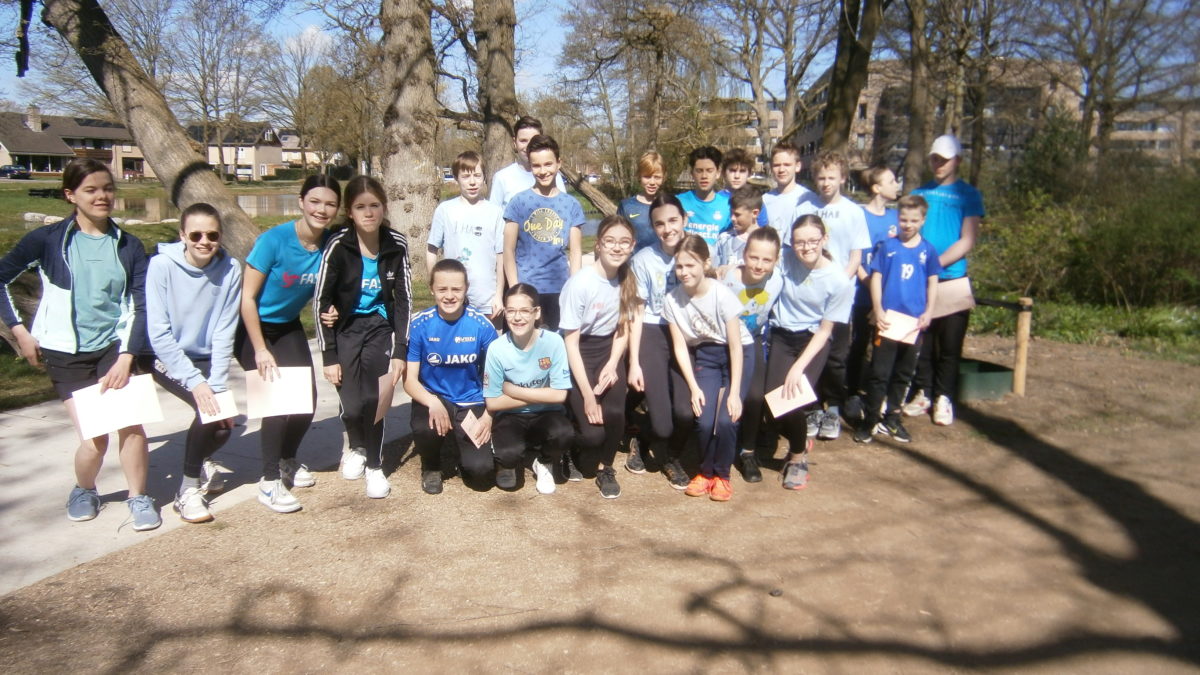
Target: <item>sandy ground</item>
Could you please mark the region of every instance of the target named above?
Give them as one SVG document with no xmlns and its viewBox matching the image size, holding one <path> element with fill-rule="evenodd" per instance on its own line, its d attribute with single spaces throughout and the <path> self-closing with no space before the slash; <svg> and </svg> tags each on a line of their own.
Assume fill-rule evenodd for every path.
<svg viewBox="0 0 1200 675">
<path fill-rule="evenodd" d="M 1128 673 L 1197 672 L 1200 658 L 1200 498 L 1198 368 L 1128 357 L 1117 351 L 1035 341 L 1028 397 L 960 406 L 958 423 L 947 429 L 912 420 L 913 444 L 854 445 L 848 437 L 817 445 L 811 486 L 797 493 L 781 490 L 773 468 L 757 486 L 734 479 L 735 499 L 726 505 L 683 496 L 656 474 L 636 476 L 620 471 L 622 498 L 604 501 L 591 483 L 563 485 L 555 495 L 470 491 L 454 478 L 437 497 L 422 495 L 406 441 L 393 443 L 393 495 L 381 502 L 365 499 L 362 485 L 326 471 L 302 496 L 304 511 L 281 517 L 251 501 L 227 510 L 209 525 L 183 527 L 60 573 L 0 599 L 0 660 L 6 672 L 380 671 L 655 672 L 913 672 L 1012 671 Z M 1007 341 L 972 338 L 968 351 L 999 363 L 1012 359 Z"/>
</svg>

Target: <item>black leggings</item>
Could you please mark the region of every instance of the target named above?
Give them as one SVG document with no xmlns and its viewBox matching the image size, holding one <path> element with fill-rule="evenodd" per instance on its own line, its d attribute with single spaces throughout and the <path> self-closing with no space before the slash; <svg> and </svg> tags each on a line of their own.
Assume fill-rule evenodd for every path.
<svg viewBox="0 0 1200 675">
<path fill-rule="evenodd" d="M 846 398 L 847 380 L 847 364 L 851 343 L 851 326 L 847 323 L 834 323 L 825 366 L 819 377 L 820 382 L 817 391 L 820 400 L 828 406 L 841 406 Z"/>
<path fill-rule="evenodd" d="M 477 417 L 485 413 L 484 403 L 468 406 L 457 406 L 439 395 L 439 398 L 451 421 L 453 439 L 458 447 L 458 461 L 467 477 L 477 482 L 490 477 L 494 469 L 493 447 L 490 441 L 477 448 L 462 427 L 462 421 L 469 412 L 473 411 Z M 415 447 L 422 464 L 422 471 L 433 471 L 444 472 L 445 466 L 443 451 L 448 445 L 446 436 L 441 436 L 429 425 L 429 407 L 413 400 L 411 407 L 411 427 Z"/>
<path fill-rule="evenodd" d="M 865 406 L 866 421 L 868 425 L 878 420 L 880 407 L 886 394 L 888 415 L 897 414 L 914 373 L 921 345 L 921 340 L 924 336 L 920 335 L 916 344 L 908 344 L 881 337 L 877 338 L 870 366 L 871 375 L 868 384 Z"/>
<path fill-rule="evenodd" d="M 527 448 L 531 448 L 540 462 L 548 467 L 559 461 L 562 455 L 574 440 L 575 432 L 565 413 L 559 410 L 519 413 L 501 413 L 496 416 L 493 425 L 493 444 L 496 462 L 503 468 L 514 469 L 520 466 Z"/>
<path fill-rule="evenodd" d="M 672 355 L 669 327 L 666 325 L 643 323 L 639 359 L 643 372 L 645 404 L 650 421 L 649 437 L 651 441 L 669 441 L 669 458 L 678 458 L 683 452 L 695 422 L 690 400 L 690 390 Z"/>
<path fill-rule="evenodd" d="M 279 460 L 295 458 L 301 441 L 312 423 L 314 413 L 267 417 L 262 419 L 261 442 L 264 480 L 271 481 L 280 479 Z M 261 322 L 261 331 L 278 367 L 314 367 L 308 341 L 299 319 L 284 324 Z M 246 334 L 244 324 L 239 324 L 234 347 L 239 363 L 245 371 L 257 370 L 253 344 Z M 316 395 L 315 372 L 311 394 L 315 411 Z"/>
<path fill-rule="evenodd" d="M 748 373 L 748 387 L 743 391 L 744 397 L 743 410 L 739 429 L 740 449 L 752 452 L 756 448 L 764 409 L 764 401 L 767 367 L 764 355 L 764 340 L 769 334 L 765 332 L 760 336 L 755 336 L 748 359 L 743 364 L 744 373 Z"/>
<path fill-rule="evenodd" d="M 340 328 L 335 336 L 338 360 L 342 371 L 341 385 L 337 388 L 341 404 L 341 417 L 347 432 L 349 448 L 365 450 L 367 468 L 376 469 L 381 467 L 384 430 L 384 419 L 376 420 L 380 398 L 379 379 L 388 372 L 393 330 L 388 321 L 376 312 L 368 315 L 354 315 Z"/>
<path fill-rule="evenodd" d="M 970 309 L 959 312 L 932 320 L 924 335 L 913 388 L 924 390 L 931 401 L 943 394 L 953 401 L 957 394 L 957 379 L 962 350 L 969 322 Z"/>
<path fill-rule="evenodd" d="M 765 391 L 771 391 L 784 384 L 790 369 L 815 335 L 808 331 L 795 332 L 773 327 L 771 333 L 769 366 Z M 806 411 L 818 404 L 810 404 L 791 411 L 777 419 L 780 430 L 789 443 L 791 452 L 796 454 L 805 450 L 807 438 Z M 829 345 L 825 344 L 803 371 L 810 384 L 816 381 L 824 367 L 829 350 Z"/>
<path fill-rule="evenodd" d="M 196 412 L 186 437 L 183 467 L 183 477 L 194 479 L 200 478 L 203 462 L 227 442 L 231 434 L 230 430 L 221 426 L 220 422 L 203 423 L 193 395 L 184 384 L 170 377 L 165 364 L 156 358 L 147 356 L 139 357 L 139 369 L 152 375 L 155 381 L 172 395 L 191 406 Z M 192 364 L 207 378 L 211 371 L 211 361 L 207 359 L 191 359 Z"/>
<path fill-rule="evenodd" d="M 852 396 L 866 391 L 869 374 L 869 361 L 867 357 L 868 346 L 875 338 L 875 328 L 870 319 L 872 307 L 868 291 L 864 303 L 862 298 L 864 287 L 860 287 L 856 302 L 851 311 L 851 340 L 846 364 L 847 386 L 847 393 Z"/>
<path fill-rule="evenodd" d="M 579 468 L 588 476 L 598 467 L 611 467 L 625 431 L 625 405 L 627 392 L 626 369 L 625 362 L 622 358 L 617 368 L 617 382 L 602 393 L 599 398 L 603 416 L 603 425 L 594 425 L 588 422 L 579 383 L 568 392 L 568 403 L 578 429 L 577 442 L 580 452 Z M 590 384 L 594 387 L 612 352 L 613 336 L 593 336 L 580 334 L 579 349 Z"/>
</svg>

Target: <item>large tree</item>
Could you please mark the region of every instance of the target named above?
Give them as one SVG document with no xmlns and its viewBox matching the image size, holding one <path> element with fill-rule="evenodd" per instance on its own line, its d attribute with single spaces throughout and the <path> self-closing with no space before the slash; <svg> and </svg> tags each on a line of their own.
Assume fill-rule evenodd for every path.
<svg viewBox="0 0 1200 675">
<path fill-rule="evenodd" d="M 847 144 L 851 125 L 861 91 L 865 85 L 874 42 L 882 23 L 885 9 L 891 4 L 891 0 L 841 0 L 837 21 L 837 39 L 834 65 L 830 74 L 829 95 L 824 114 L 824 127 L 821 142 L 821 149 L 834 151 L 844 149 Z"/>
</svg>

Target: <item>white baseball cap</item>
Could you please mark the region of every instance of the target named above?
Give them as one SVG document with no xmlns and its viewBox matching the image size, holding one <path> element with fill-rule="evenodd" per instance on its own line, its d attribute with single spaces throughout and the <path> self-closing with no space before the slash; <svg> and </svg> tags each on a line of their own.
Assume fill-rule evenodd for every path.
<svg viewBox="0 0 1200 675">
<path fill-rule="evenodd" d="M 930 150 L 930 155 L 936 155 L 948 159 L 952 159 L 961 155 L 961 146 L 957 138 L 951 134 L 947 134 L 939 137 L 934 141 Z"/>
</svg>

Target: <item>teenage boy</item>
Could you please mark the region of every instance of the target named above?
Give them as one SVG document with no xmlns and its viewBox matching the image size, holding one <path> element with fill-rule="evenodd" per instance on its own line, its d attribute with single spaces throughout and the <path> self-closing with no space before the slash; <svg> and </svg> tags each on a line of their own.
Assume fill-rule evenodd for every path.
<svg viewBox="0 0 1200 675">
<path fill-rule="evenodd" d="M 812 192 L 795 181 L 802 166 L 799 149 L 787 141 L 782 141 L 774 146 L 771 153 L 771 172 L 777 186 L 763 195 L 764 209 L 769 225 L 777 231 L 784 247 L 790 247 L 791 237 L 791 227 L 797 217 L 796 212 L 799 205 L 808 201 L 814 197 Z"/>
<path fill-rule="evenodd" d="M 881 241 L 872 255 L 870 284 L 874 318 L 878 333 L 872 356 L 865 408 L 865 421 L 853 432 L 855 442 L 870 443 L 874 433 L 885 433 L 898 442 L 908 443 L 911 437 L 900 421 L 901 404 L 913 376 L 922 341 L 922 333 L 930 324 L 930 317 L 937 293 L 938 277 L 942 269 L 936 249 L 920 235 L 928 208 L 926 201 L 920 196 L 908 195 L 899 200 L 899 220 L 897 237 Z M 918 334 L 915 342 L 910 344 L 883 336 L 890 326 L 887 316 L 888 310 L 917 319 Z M 883 421 L 879 423 L 879 412 L 886 393 L 887 406 Z"/>
<path fill-rule="evenodd" d="M 934 140 L 928 159 L 935 178 L 912 193 L 922 196 L 929 204 L 925 237 L 937 250 L 942 268 L 939 281 L 946 282 L 967 277 L 967 256 L 976 242 L 984 212 L 983 200 L 978 190 L 959 178 L 958 169 L 961 162 L 961 147 L 955 135 L 944 135 Z M 914 387 L 915 395 L 904 408 L 905 415 L 917 416 L 928 412 L 932 403 L 934 424 L 946 426 L 952 424 L 954 417 L 952 400 L 956 392 L 959 363 L 970 314 L 968 309 L 932 320 L 920 355 Z"/>
<path fill-rule="evenodd" d="M 748 184 L 755 163 L 748 152 L 742 148 L 733 148 L 724 155 L 722 163 L 722 180 L 724 187 L 717 193 L 728 198 L 739 189 Z M 768 224 L 765 210 L 760 207 L 757 225 L 764 226 Z"/>
<path fill-rule="evenodd" d="M 534 186 L 535 180 L 531 171 L 527 147 L 533 137 L 544 134 L 542 123 L 536 118 L 529 116 L 522 116 L 515 123 L 513 129 L 513 140 L 517 161 L 499 170 L 492 178 L 489 201 L 504 209 L 513 196 Z M 561 192 L 567 192 L 561 176 L 555 175 L 555 185 Z"/>
<path fill-rule="evenodd" d="M 871 241 L 862 207 L 841 195 L 841 187 L 848 175 L 848 162 L 843 155 L 836 153 L 822 153 L 815 160 L 812 168 L 817 190 L 816 198 L 798 205 L 794 217 L 810 214 L 817 214 L 825 224 L 828 238 L 827 250 L 836 265 L 843 269 L 848 278 L 856 281 L 864 250 L 870 248 Z M 833 440 L 840 435 L 841 425 L 840 410 L 845 401 L 847 386 L 847 363 L 851 339 L 850 323 L 835 323 L 828 356 L 819 384 L 820 393 L 826 405 L 826 410 L 819 420 L 814 414 L 812 421 L 818 425 L 816 435 L 818 439 Z M 851 284 L 848 291 L 852 298 L 855 286 Z"/>
<path fill-rule="evenodd" d="M 694 149 L 689 155 L 689 163 L 692 177 L 696 187 L 692 190 L 677 195 L 685 210 L 686 221 L 685 232 L 699 235 L 704 239 L 711 250 L 715 247 L 719 233 L 729 227 L 729 199 L 714 191 L 723 154 L 716 148 L 708 145 Z"/>
<path fill-rule="evenodd" d="M 733 228 L 719 234 L 714 259 L 719 279 L 728 267 L 741 264 L 744 251 L 751 233 L 759 228 L 759 216 L 762 212 L 762 196 L 754 186 L 743 185 L 733 192 L 730 198 L 730 204 Z"/>
<path fill-rule="evenodd" d="M 496 321 L 503 308 L 504 268 L 503 263 L 504 227 L 503 210 L 497 205 L 483 199 L 484 168 L 479 153 L 467 151 L 458 155 L 452 166 L 453 174 L 460 189 L 460 195 L 440 203 L 434 213 L 427 246 L 426 269 L 430 280 L 439 255 L 460 261 L 466 269 L 468 278 L 468 302 L 470 307 Z"/>
<path fill-rule="evenodd" d="M 505 224 L 503 254 L 505 280 L 508 284 L 527 283 L 535 287 L 541 297 L 543 326 L 557 331 L 559 320 L 558 296 L 568 277 L 580 269 L 582 260 L 582 226 L 585 220 L 582 208 L 577 200 L 555 185 L 561 163 L 558 144 L 552 137 L 539 135 L 529 140 L 526 150 L 536 185 L 513 196 L 504 213 Z"/>
</svg>

